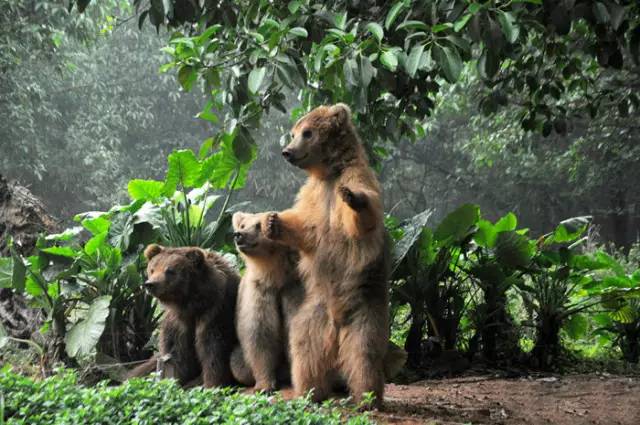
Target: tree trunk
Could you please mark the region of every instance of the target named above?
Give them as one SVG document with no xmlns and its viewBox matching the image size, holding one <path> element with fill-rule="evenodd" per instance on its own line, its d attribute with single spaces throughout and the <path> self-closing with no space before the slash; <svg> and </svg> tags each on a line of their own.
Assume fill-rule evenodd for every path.
<svg viewBox="0 0 640 425">
<path fill-rule="evenodd" d="M 545 370 L 549 369 L 560 352 L 560 347 L 559 334 L 562 323 L 557 317 L 543 317 L 537 328 L 536 342 L 532 351 L 532 354 L 539 368 Z"/>
</svg>

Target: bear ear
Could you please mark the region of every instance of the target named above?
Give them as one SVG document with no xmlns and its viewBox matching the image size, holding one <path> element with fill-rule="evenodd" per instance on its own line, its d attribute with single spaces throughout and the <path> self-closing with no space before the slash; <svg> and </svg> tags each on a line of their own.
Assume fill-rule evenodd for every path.
<svg viewBox="0 0 640 425">
<path fill-rule="evenodd" d="M 196 266 L 201 266 L 204 262 L 204 255 L 202 251 L 202 250 L 195 248 L 190 250 L 185 253 L 186 258 L 192 261 Z"/>
<path fill-rule="evenodd" d="M 237 212 L 233 214 L 232 219 L 232 225 L 235 231 L 236 230 L 239 228 L 239 227 L 241 223 L 244 218 L 245 214 L 241 212 Z"/>
<path fill-rule="evenodd" d="M 335 119 L 337 125 L 341 126 L 346 124 L 351 121 L 351 112 L 350 107 L 343 103 L 338 103 L 330 107 L 329 112 L 331 116 Z"/>
<path fill-rule="evenodd" d="M 151 244 L 146 247 L 146 248 L 144 252 L 144 255 L 147 260 L 151 260 L 152 258 L 160 253 L 165 249 L 161 246 L 157 244 Z"/>
</svg>

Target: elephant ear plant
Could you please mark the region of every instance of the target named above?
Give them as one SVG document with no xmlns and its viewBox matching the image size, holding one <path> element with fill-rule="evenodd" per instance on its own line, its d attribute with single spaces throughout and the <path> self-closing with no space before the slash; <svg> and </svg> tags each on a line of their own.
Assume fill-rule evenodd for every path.
<svg viewBox="0 0 640 425">
<path fill-rule="evenodd" d="M 173 246 L 194 245 L 220 250 L 230 250 L 230 199 L 233 191 L 243 186 L 250 163 L 255 159 L 255 152 L 249 148 L 244 153 L 233 147 L 234 133 L 221 135 L 218 151 L 211 153 L 211 144 L 205 144 L 199 157 L 189 150 L 174 151 L 168 158 L 169 166 L 164 180 L 131 180 L 128 185 L 131 204 L 116 206 L 106 212 L 91 212 L 77 215 L 74 220 L 79 224 L 59 234 L 40 237 L 32 256 L 22 257 L 12 250 L 12 257 L 0 258 L 0 287 L 7 287 L 25 295 L 33 308 L 43 309 L 45 320 L 37 341 L 32 342 L 39 348 L 42 365 L 48 365 L 59 360 L 74 364 L 95 354 L 110 362 L 130 362 L 148 358 L 151 350 L 149 341 L 158 324 L 158 310 L 153 299 L 142 288 L 146 264 L 142 252 L 147 243 L 158 242 Z M 209 217 L 215 208 L 215 220 Z M 10 340 L 2 336 L 2 344 Z M 235 155 L 242 152 L 242 160 Z"/>
</svg>

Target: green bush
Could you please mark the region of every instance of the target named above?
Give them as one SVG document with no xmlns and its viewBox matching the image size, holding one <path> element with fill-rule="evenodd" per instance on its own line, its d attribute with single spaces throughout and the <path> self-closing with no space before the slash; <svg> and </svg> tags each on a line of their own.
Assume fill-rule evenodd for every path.
<svg viewBox="0 0 640 425">
<path fill-rule="evenodd" d="M 108 386 L 105 381 L 94 387 L 85 387 L 78 384 L 76 373 L 69 371 L 63 371 L 52 377 L 39 381 L 17 374 L 6 368 L 0 371 L 0 410 L 3 414 L 3 423 L 28 424 L 95 424 L 99 423 L 120 424 L 262 424 L 366 424 L 373 423 L 364 415 L 352 416 L 334 406 L 313 404 L 307 397 L 284 402 L 279 396 L 271 397 L 263 394 L 251 395 L 242 394 L 230 388 L 182 390 L 173 380 L 133 379 L 120 386 Z"/>
</svg>

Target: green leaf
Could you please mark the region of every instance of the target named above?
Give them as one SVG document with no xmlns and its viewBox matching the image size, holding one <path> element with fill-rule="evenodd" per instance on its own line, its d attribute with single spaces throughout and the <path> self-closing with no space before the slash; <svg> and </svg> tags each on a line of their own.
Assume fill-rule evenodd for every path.
<svg viewBox="0 0 640 425">
<path fill-rule="evenodd" d="M 395 271 L 410 250 L 419 239 L 434 210 L 426 210 L 407 220 L 402 226 L 403 232 L 403 236 L 394 246 L 392 258 L 392 270 Z"/>
<path fill-rule="evenodd" d="M 134 200 L 154 201 L 163 196 L 164 182 L 161 181 L 151 180 L 133 179 L 135 180 L 130 180 L 127 187 L 130 198 Z M 95 234 L 97 232 L 91 232 Z"/>
<path fill-rule="evenodd" d="M 343 12 L 345 13 L 339 13 L 335 14 L 334 19 L 334 25 L 339 29 L 343 31 L 345 31 L 346 30 L 347 12 Z"/>
<path fill-rule="evenodd" d="M 414 30 L 427 31 L 429 30 L 429 26 L 425 23 L 421 21 L 413 20 L 408 20 L 398 25 L 396 29 L 397 31 L 402 30 Z"/>
<path fill-rule="evenodd" d="M 474 241 L 480 246 L 486 248 L 494 248 L 497 237 L 497 232 L 495 229 L 493 224 L 486 220 L 481 219 L 476 224 L 478 228 L 474 236 Z"/>
<path fill-rule="evenodd" d="M 385 29 L 389 29 L 405 6 L 405 2 L 404 1 L 400 1 L 395 4 L 392 7 L 388 13 L 386 18 L 385 21 Z"/>
<path fill-rule="evenodd" d="M 473 15 L 469 13 L 467 13 L 455 22 L 453 28 L 455 32 L 458 32 L 464 28 Z"/>
<path fill-rule="evenodd" d="M 376 71 L 371 62 L 369 58 L 365 56 L 360 56 L 360 83 L 365 90 L 371 82 Z"/>
<path fill-rule="evenodd" d="M 302 27 L 295 27 L 289 30 L 289 34 L 293 35 L 297 37 L 306 38 L 308 37 L 308 33 L 306 29 Z"/>
<path fill-rule="evenodd" d="M 378 42 L 381 42 L 384 36 L 384 31 L 381 25 L 376 22 L 370 22 L 366 25 L 366 29 L 375 37 Z"/>
<path fill-rule="evenodd" d="M 109 312 L 111 297 L 107 295 L 96 298 L 90 306 L 86 314 L 85 318 L 74 324 L 65 336 L 65 348 L 68 355 L 73 358 L 86 356 L 93 350 L 102 335 Z"/>
<path fill-rule="evenodd" d="M 189 150 L 179 150 L 171 153 L 168 158 L 169 167 L 166 175 L 163 189 L 166 196 L 172 196 L 179 184 L 186 188 L 194 187 L 198 180 L 201 166 L 193 151 Z"/>
<path fill-rule="evenodd" d="M 250 72 L 248 79 L 248 89 L 252 94 L 256 94 L 260 88 L 266 74 L 266 67 L 261 67 L 255 68 Z"/>
<path fill-rule="evenodd" d="M 425 46 L 421 44 L 416 44 L 412 49 L 409 55 L 408 59 L 405 63 L 405 68 L 409 76 L 413 78 L 417 71 L 421 61 L 422 55 L 424 51 Z"/>
<path fill-rule="evenodd" d="M 295 14 L 299 9 L 302 4 L 302 2 L 300 1 L 290 1 L 288 5 L 288 9 L 291 14 Z"/>
<path fill-rule="evenodd" d="M 462 60 L 457 50 L 458 49 L 435 45 L 433 48 L 434 59 L 441 69 L 446 80 L 451 83 L 455 83 L 458 79 L 462 69 Z"/>
<path fill-rule="evenodd" d="M 93 237 L 85 244 L 84 249 L 85 253 L 89 255 L 94 255 L 99 249 L 105 245 L 107 240 L 108 232 L 104 232 Z"/>
<path fill-rule="evenodd" d="M 383 52 L 380 58 L 381 63 L 388 69 L 393 72 L 395 72 L 397 68 L 398 62 L 398 60 L 395 51 L 391 50 L 386 50 L 388 51 Z"/>
<path fill-rule="evenodd" d="M 185 65 L 180 68 L 178 72 L 178 80 L 181 85 L 185 91 L 190 91 L 193 85 L 197 78 L 197 72 L 195 68 L 191 66 Z"/>
<path fill-rule="evenodd" d="M 526 267 L 530 264 L 534 252 L 529 240 L 526 236 L 521 235 L 514 231 L 508 231 L 504 232 L 498 233 L 495 248 L 496 258 L 503 264 L 513 268 L 522 267 Z"/>
<path fill-rule="evenodd" d="M 10 341 L 9 336 L 2 322 L 0 322 L 0 349 L 1 349 L 6 346 L 9 342 Z M 4 417 L 4 412 L 1 412 L 3 415 Z"/>
<path fill-rule="evenodd" d="M 564 329 L 567 333 L 569 337 L 575 340 L 583 338 L 586 334 L 588 329 L 588 320 L 586 316 L 582 314 L 574 314 L 567 320 L 564 326 Z"/>
<path fill-rule="evenodd" d="M 469 204 L 465 204 L 460 207 L 448 215 L 444 219 L 436 229 L 434 235 L 435 239 L 442 243 L 452 240 L 456 241 L 467 235 L 472 226 L 478 222 L 480 215 L 480 210 L 477 205 Z"/>
<path fill-rule="evenodd" d="M 506 39 L 509 43 L 513 43 L 517 40 L 519 33 L 519 27 L 516 25 L 514 16 L 508 12 L 499 11 L 498 15 L 497 17 L 501 27 Z"/>
<path fill-rule="evenodd" d="M 106 232 L 110 229 L 111 221 L 104 216 L 100 216 L 93 218 L 89 218 L 85 219 L 81 222 L 82 226 L 86 229 L 92 234 L 94 235 Z"/>
<path fill-rule="evenodd" d="M 510 231 L 514 231 L 517 226 L 517 219 L 515 215 L 510 211 L 508 214 L 498 220 L 495 225 L 495 231 L 497 232 Z"/>
<path fill-rule="evenodd" d="M 0 259 L 0 288 L 11 288 L 12 286 L 13 266 L 13 262 L 11 257 L 4 257 Z"/>
<path fill-rule="evenodd" d="M 434 25 L 431 28 L 431 32 L 434 33 L 438 33 L 450 28 L 454 27 L 453 26 L 451 23 L 447 22 L 443 23 L 442 23 Z"/>
<path fill-rule="evenodd" d="M 76 252 L 71 247 L 67 246 L 56 246 L 52 247 L 46 248 L 41 249 L 41 251 L 52 255 L 64 257 L 69 258 L 73 258 L 76 256 Z"/>
</svg>

